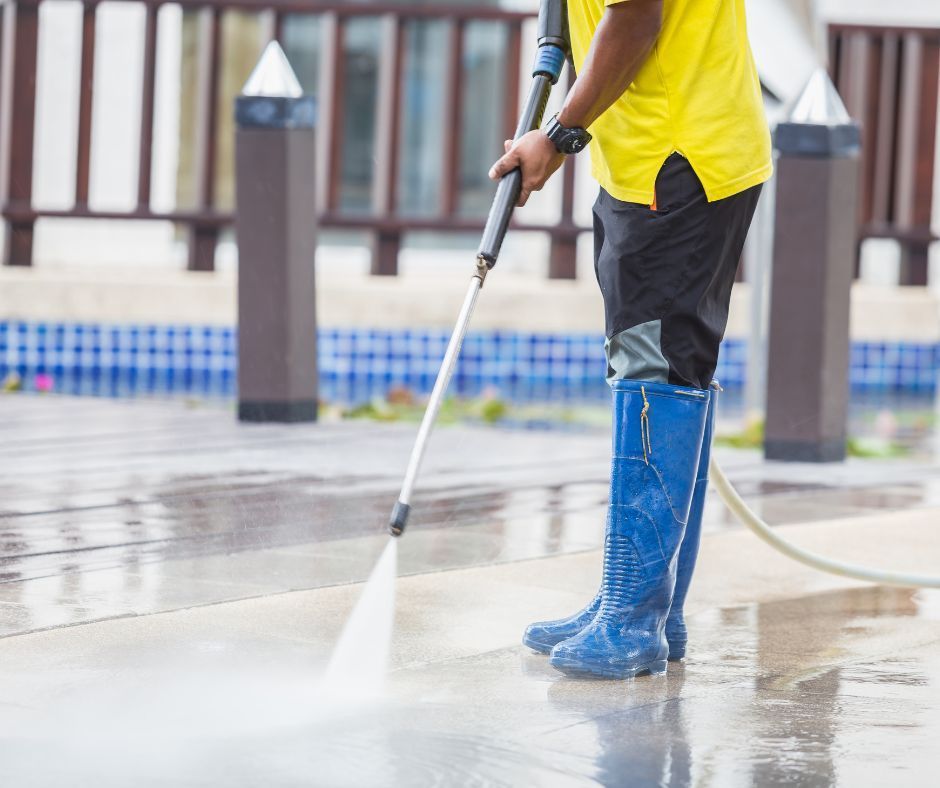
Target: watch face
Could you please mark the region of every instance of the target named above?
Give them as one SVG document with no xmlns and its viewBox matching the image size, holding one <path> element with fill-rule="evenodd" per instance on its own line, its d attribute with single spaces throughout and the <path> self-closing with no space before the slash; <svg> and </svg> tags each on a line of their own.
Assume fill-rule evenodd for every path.
<svg viewBox="0 0 940 788">
<path fill-rule="evenodd" d="M 546 129 L 546 134 L 555 145 L 558 151 L 565 154 L 575 154 L 583 150 L 591 139 L 591 135 L 583 129 L 577 128 L 568 129 L 560 125 L 554 117 Z"/>
</svg>

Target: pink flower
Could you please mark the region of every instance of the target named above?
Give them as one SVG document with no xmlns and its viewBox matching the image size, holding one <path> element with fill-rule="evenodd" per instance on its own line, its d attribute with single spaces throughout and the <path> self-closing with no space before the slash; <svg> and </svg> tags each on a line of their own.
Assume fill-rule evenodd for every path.
<svg viewBox="0 0 940 788">
<path fill-rule="evenodd" d="M 496 387 L 491 385 L 484 388 L 480 393 L 480 397 L 483 401 L 488 402 L 499 399 L 500 395 L 499 389 Z"/>
<path fill-rule="evenodd" d="M 43 373 L 35 374 L 34 383 L 36 391 L 46 393 L 52 391 L 54 384 L 51 376 Z"/>
<path fill-rule="evenodd" d="M 880 438 L 887 439 L 892 439 L 897 435 L 898 429 L 898 423 L 894 414 L 889 410 L 880 410 L 875 419 L 875 432 Z"/>
</svg>

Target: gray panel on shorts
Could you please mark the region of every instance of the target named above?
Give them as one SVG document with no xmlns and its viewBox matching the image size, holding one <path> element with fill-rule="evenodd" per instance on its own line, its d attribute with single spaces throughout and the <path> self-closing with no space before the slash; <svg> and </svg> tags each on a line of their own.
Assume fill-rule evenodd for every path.
<svg viewBox="0 0 940 788">
<path fill-rule="evenodd" d="M 607 381 L 620 379 L 641 380 L 668 384 L 669 366 L 661 350 L 661 320 L 657 319 L 631 327 L 606 340 L 605 344 L 608 366 Z"/>
</svg>

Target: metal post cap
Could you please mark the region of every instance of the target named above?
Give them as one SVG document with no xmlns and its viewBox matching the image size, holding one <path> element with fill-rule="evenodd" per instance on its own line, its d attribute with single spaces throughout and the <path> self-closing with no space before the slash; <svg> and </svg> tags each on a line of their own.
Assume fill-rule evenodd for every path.
<svg viewBox="0 0 940 788">
<path fill-rule="evenodd" d="M 249 76 L 241 92 L 243 96 L 288 97 L 293 98 L 300 97 L 303 93 L 301 86 L 283 50 L 277 41 L 273 40 L 268 43 L 255 67 Z"/>
<path fill-rule="evenodd" d="M 825 69 L 819 68 L 814 71 L 784 120 L 778 123 L 774 135 L 774 147 L 782 154 L 831 157 L 847 157 L 856 155 L 860 148 L 860 130 L 858 125 L 849 115 L 842 100 Z"/>
<path fill-rule="evenodd" d="M 313 96 L 304 95 L 301 86 L 282 49 L 277 41 L 270 41 L 266 47 L 236 100 L 236 124 L 242 128 L 254 127 L 271 128 L 314 128 L 316 119 L 316 106 Z"/>
</svg>

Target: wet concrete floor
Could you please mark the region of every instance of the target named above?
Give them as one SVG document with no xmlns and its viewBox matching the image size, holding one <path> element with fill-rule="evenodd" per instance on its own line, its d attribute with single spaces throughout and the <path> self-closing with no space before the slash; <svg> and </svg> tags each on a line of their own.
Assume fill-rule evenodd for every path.
<svg viewBox="0 0 940 788">
<path fill-rule="evenodd" d="M 9 638 L 0 643 L 0 746 L 5 775 L 16 785 L 236 785 L 240 786 L 583 785 L 934 785 L 940 762 L 940 595 L 881 588 L 848 588 L 786 599 L 702 609 L 691 618 L 694 651 L 686 663 L 671 665 L 667 675 L 624 682 L 571 681 L 511 640 L 535 610 L 569 597 L 533 584 L 561 578 L 557 569 L 529 566 L 522 581 L 504 565 L 403 579 L 388 700 L 367 705 L 325 694 L 316 682 L 352 597 L 347 586 L 140 618 L 118 620 Z"/>
<path fill-rule="evenodd" d="M 689 659 L 662 676 L 623 682 L 572 681 L 517 643 L 529 620 L 573 612 L 597 587 L 607 436 L 450 428 L 437 433 L 413 529 L 403 539 L 388 696 L 383 702 L 356 702 L 354 687 L 325 687 L 318 683 L 343 623 L 386 539 L 380 532 L 415 430 L 411 425 L 342 424 L 308 428 L 236 427 L 227 411 L 184 410 L 175 405 L 25 398 L 9 398 L 17 417 L 2 426 L 6 449 L 0 484 L 3 580 L 0 584 L 0 757 L 5 785 L 261 785 L 935 785 L 940 754 L 940 593 L 863 586 L 798 568 L 734 526 L 717 501 L 709 501 L 707 533 L 691 602 Z M 746 498 L 804 546 L 851 560 L 919 571 L 940 571 L 940 468 L 930 463 L 860 461 L 836 468 L 764 464 L 752 454 L 724 451 L 721 458 Z"/>
<path fill-rule="evenodd" d="M 229 408 L 23 395 L 4 397 L 0 445 L 0 636 L 50 627 L 364 580 L 367 576 L 410 451 L 416 425 L 357 422 L 311 426 L 237 425 Z M 408 574 L 565 554 L 599 548 L 607 489 L 610 438 L 603 432 L 567 433 L 450 427 L 435 432 L 421 477 L 401 572 Z M 857 460 L 835 467 L 765 463 L 753 452 L 718 450 L 725 471 L 751 505 L 772 524 L 809 522 L 940 507 L 940 454 L 935 462 Z M 714 495 L 706 505 L 705 530 L 714 533 L 740 527 Z"/>
</svg>

